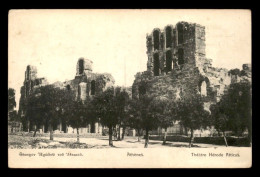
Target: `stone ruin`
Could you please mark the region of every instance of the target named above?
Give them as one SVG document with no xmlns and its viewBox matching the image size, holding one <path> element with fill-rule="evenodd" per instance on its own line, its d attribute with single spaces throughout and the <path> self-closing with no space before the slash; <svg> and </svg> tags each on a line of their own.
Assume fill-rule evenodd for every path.
<svg viewBox="0 0 260 177">
<path fill-rule="evenodd" d="M 85 100 L 91 98 L 92 96 L 104 91 L 108 88 L 114 85 L 115 81 L 112 75 L 108 73 L 102 73 L 104 74 L 96 73 L 92 73 L 92 66 L 93 62 L 91 60 L 83 58 L 79 58 L 76 67 L 76 75 L 74 79 L 69 81 L 61 82 L 56 82 L 52 84 L 54 87 L 58 87 L 62 89 L 67 89 L 75 92 L 76 97 L 84 101 Z M 20 105 L 22 105 L 21 102 L 23 102 L 28 95 L 36 91 L 40 86 L 49 85 L 46 79 L 37 77 L 37 68 L 34 66 L 28 65 L 25 72 L 25 78 L 24 83 L 21 89 Z M 93 122 L 93 123 L 79 129 L 80 133 L 93 133 L 102 134 L 102 127 L 98 122 Z M 76 130 L 75 130 L 64 122 L 61 117 L 59 124 L 53 126 L 54 133 L 58 133 L 62 132 L 67 133 L 76 133 Z M 47 132 L 49 126 L 47 122 L 40 127 L 40 132 Z M 29 132 L 30 131 L 34 130 L 35 126 L 27 122 L 27 125 L 24 125 L 24 127 L 28 127 Z M 20 115 L 24 116 L 24 111 L 22 106 L 18 108 L 22 114 Z"/>
<path fill-rule="evenodd" d="M 132 95 L 133 99 L 139 98 L 141 94 L 147 93 L 156 97 L 161 96 L 176 100 L 182 95 L 184 97 L 195 91 L 201 95 L 204 101 L 204 108 L 209 111 L 209 107 L 210 105 L 219 101 L 224 92 L 232 82 L 233 83 L 242 81 L 251 82 L 251 64 L 244 64 L 242 70 L 236 69 L 230 71 L 224 68 L 217 68 L 212 66 L 212 59 L 206 58 L 205 45 L 205 27 L 195 23 L 179 22 L 175 26 L 171 25 L 167 25 L 164 29 L 154 28 L 151 34 L 147 34 L 146 38 L 147 54 L 148 58 L 147 63 L 147 71 L 136 73 L 134 82 L 132 86 Z M 168 129 L 169 133 L 182 134 L 183 130 L 176 124 Z M 161 132 L 165 130 L 159 128 L 156 132 Z M 146 90 L 144 90 L 142 84 L 146 84 Z"/>
</svg>

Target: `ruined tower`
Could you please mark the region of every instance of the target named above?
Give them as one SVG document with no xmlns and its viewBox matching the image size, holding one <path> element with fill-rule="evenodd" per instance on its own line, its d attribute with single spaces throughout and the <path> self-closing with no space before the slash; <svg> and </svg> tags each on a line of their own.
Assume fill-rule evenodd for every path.
<svg viewBox="0 0 260 177">
<path fill-rule="evenodd" d="M 147 71 L 151 71 L 155 77 L 156 76 L 167 74 L 173 70 L 180 70 L 184 67 L 194 66 L 198 66 L 205 57 L 205 27 L 198 24 L 183 22 L 178 22 L 175 26 L 171 25 L 167 25 L 162 31 L 158 28 L 153 29 L 152 33 L 146 36 L 147 44 L 147 53 L 148 57 L 147 66 Z"/>
<path fill-rule="evenodd" d="M 132 88 L 132 99 L 138 99 L 142 95 L 148 94 L 153 97 L 165 97 L 175 101 L 182 97 L 189 97 L 192 93 L 200 94 L 204 104 L 204 109 L 210 111 L 209 109 L 210 105 L 219 101 L 231 83 L 240 82 L 251 82 L 251 64 L 244 64 L 242 71 L 236 69 L 228 71 L 227 69 L 213 67 L 211 63 L 211 59 L 206 58 L 205 45 L 205 27 L 195 23 L 179 22 L 174 26 L 172 25 L 167 25 L 164 29 L 154 28 L 151 33 L 146 36 L 147 56 L 147 70 L 143 72 L 139 72 L 135 75 L 135 79 Z M 177 124 L 167 130 L 168 133 L 182 134 L 181 126 Z M 161 131 L 159 128 L 157 133 Z"/>
<path fill-rule="evenodd" d="M 82 57 L 78 59 L 76 70 L 76 76 L 82 76 L 87 75 L 92 72 L 92 66 L 93 62 L 90 60 Z"/>
</svg>

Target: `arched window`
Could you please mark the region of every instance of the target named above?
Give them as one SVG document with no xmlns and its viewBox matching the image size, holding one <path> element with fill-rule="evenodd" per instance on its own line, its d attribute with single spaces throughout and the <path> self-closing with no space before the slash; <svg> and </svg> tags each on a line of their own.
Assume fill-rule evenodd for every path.
<svg viewBox="0 0 260 177">
<path fill-rule="evenodd" d="M 95 81 L 93 79 L 91 82 L 91 95 L 95 95 Z"/>
<path fill-rule="evenodd" d="M 83 74 L 84 68 L 84 61 L 83 60 L 79 60 L 79 74 Z"/>
<path fill-rule="evenodd" d="M 27 66 L 27 80 L 31 79 L 30 78 L 30 68 L 31 67 Z"/>
<path fill-rule="evenodd" d="M 172 29 L 169 25 L 166 29 L 166 48 L 171 47 L 172 47 Z"/>
<path fill-rule="evenodd" d="M 159 31 L 157 30 L 156 29 L 153 33 L 154 46 L 154 50 L 159 50 Z"/>
<path fill-rule="evenodd" d="M 200 88 L 201 92 L 200 91 L 201 95 L 202 96 L 207 96 L 207 85 L 205 81 L 204 80 L 201 84 Z"/>
<path fill-rule="evenodd" d="M 178 38 L 178 44 L 182 44 L 183 42 L 183 25 L 182 24 L 178 24 L 177 28 Z"/>
<path fill-rule="evenodd" d="M 167 72 L 171 71 L 172 69 L 172 54 L 170 50 L 166 52 L 166 68 Z"/>
<path fill-rule="evenodd" d="M 182 48 L 181 48 L 179 49 L 178 50 L 178 64 L 180 65 L 184 64 L 184 52 Z"/>
<path fill-rule="evenodd" d="M 154 76 L 159 76 L 159 63 L 160 65 L 159 60 L 159 55 L 160 54 L 156 53 L 154 55 Z"/>
</svg>

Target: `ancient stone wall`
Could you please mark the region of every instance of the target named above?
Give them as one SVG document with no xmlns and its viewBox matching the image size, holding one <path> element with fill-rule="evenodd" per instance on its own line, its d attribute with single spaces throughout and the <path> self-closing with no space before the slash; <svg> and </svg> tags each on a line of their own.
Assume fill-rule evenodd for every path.
<svg viewBox="0 0 260 177">
<path fill-rule="evenodd" d="M 147 41 L 146 43 L 148 59 L 147 64 L 147 71 L 151 71 L 154 76 L 163 75 L 168 73 L 173 70 L 181 70 L 185 65 L 189 65 L 189 67 L 199 66 L 205 59 L 205 27 L 200 25 L 191 23 L 183 22 L 178 22 L 175 26 L 171 25 L 167 25 L 163 30 L 156 28 L 146 37 Z"/>
<path fill-rule="evenodd" d="M 74 79 L 69 81 L 61 82 L 60 81 L 50 84 L 61 89 L 67 89 L 73 91 L 77 97 L 75 99 L 79 98 L 84 101 L 85 100 L 92 96 L 100 93 L 104 91 L 108 88 L 114 86 L 115 81 L 112 75 L 108 73 L 102 73 L 104 74 L 96 73 L 92 73 L 92 65 L 93 63 L 90 59 L 80 58 L 77 63 L 76 70 L 76 75 Z M 25 72 L 25 79 L 24 84 L 21 88 L 20 93 L 21 93 L 19 110 L 22 116 L 24 113 L 23 108 L 24 110 L 23 104 L 27 96 L 35 91 L 40 87 L 49 84 L 45 78 L 37 78 L 37 67 L 28 65 Z M 82 131 L 90 133 L 91 132 L 102 133 L 102 131 L 94 125 L 93 127 L 89 125 L 86 127 L 81 127 Z M 65 123 L 61 121 L 59 125 L 53 126 L 57 128 L 57 132 L 63 130 L 64 132 L 68 131 Z M 48 129 L 47 128 L 48 124 L 44 125 L 45 127 L 45 133 Z M 30 127 L 34 127 L 31 124 Z"/>
<path fill-rule="evenodd" d="M 146 93 L 155 97 L 162 96 L 175 100 L 181 97 L 186 97 L 195 92 L 201 94 L 204 102 L 204 109 L 209 111 L 210 105 L 217 102 L 228 88 L 231 83 L 242 82 L 251 82 L 251 64 L 244 64 L 242 70 L 236 69 L 228 71 L 228 69 L 212 67 L 212 59 L 206 58 L 205 47 L 206 49 L 205 40 L 205 27 L 198 24 L 184 22 L 180 22 L 175 25 L 167 25 L 163 31 L 158 28 L 154 29 L 151 34 L 146 36 L 147 52 L 148 59 L 147 62 L 147 71 L 137 73 L 132 87 L 132 98 L 137 99 L 141 94 Z M 170 54 L 171 65 L 167 64 L 168 57 L 166 53 Z M 183 58 L 179 57 L 181 52 L 183 54 Z M 156 60 L 159 55 L 159 63 Z M 159 72 L 154 70 L 159 68 Z M 160 38 L 156 37 L 158 34 Z M 143 88 L 146 88 L 145 92 Z"/>
</svg>

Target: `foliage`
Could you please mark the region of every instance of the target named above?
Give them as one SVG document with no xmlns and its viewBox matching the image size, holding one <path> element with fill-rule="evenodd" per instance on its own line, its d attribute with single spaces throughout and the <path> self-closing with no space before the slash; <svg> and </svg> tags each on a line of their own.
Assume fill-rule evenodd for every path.
<svg viewBox="0 0 260 177">
<path fill-rule="evenodd" d="M 19 119 L 18 115 L 16 110 L 12 111 L 10 111 L 9 114 L 9 120 L 12 121 L 18 121 Z"/>
<path fill-rule="evenodd" d="M 209 112 L 205 110 L 204 109 L 204 104 L 200 95 L 196 94 L 192 94 L 188 97 L 184 97 L 177 101 L 176 105 L 176 109 L 173 109 L 174 115 L 175 115 L 175 119 L 180 121 L 184 126 L 192 130 L 203 128 L 205 128 L 209 125 L 211 124 L 209 117 Z"/>
<path fill-rule="evenodd" d="M 107 126 L 109 129 L 109 145 L 112 146 L 113 146 L 112 137 L 113 129 L 118 123 L 119 112 L 118 111 L 116 108 L 118 106 L 117 103 L 115 94 L 115 90 L 112 86 L 111 88 L 109 88 L 103 92 L 99 94 L 98 94 L 94 97 L 93 102 L 92 102 L 94 106 L 96 111 L 96 115 L 100 118 L 100 122 L 103 126 Z"/>
<path fill-rule="evenodd" d="M 8 91 L 8 112 L 13 110 L 16 106 L 15 95 L 15 90 L 13 88 L 9 88 Z"/>
<path fill-rule="evenodd" d="M 237 83 L 231 84 L 229 88 L 218 103 L 214 105 L 211 106 L 212 119 L 214 120 L 214 126 L 215 126 L 217 130 L 224 131 L 229 130 L 233 131 L 238 135 L 245 131 L 246 127 L 248 130 L 250 135 L 251 131 L 251 123 L 252 119 L 251 110 L 252 112 L 251 103 L 251 84 L 248 82 L 244 82 L 242 83 Z"/>
<path fill-rule="evenodd" d="M 70 104 L 70 108 L 65 110 L 64 111 L 64 115 L 66 116 L 67 124 L 72 126 L 74 128 L 79 128 L 85 125 L 86 125 L 87 121 L 87 116 L 85 110 L 86 110 L 86 106 L 82 103 L 82 101 L 75 100 L 71 100 Z"/>
<path fill-rule="evenodd" d="M 56 88 L 55 87 L 51 85 L 47 85 L 39 88 L 36 90 L 25 99 L 24 111 L 25 115 L 25 120 L 30 121 L 30 123 L 35 125 L 38 126 L 46 122 L 52 127 L 55 124 L 59 123 L 61 116 L 64 112 L 66 110 L 71 106 L 71 102 L 74 98 L 74 97 L 73 93 L 69 91 L 64 89 Z M 51 129 L 51 133 L 52 135 L 52 131 Z"/>
<path fill-rule="evenodd" d="M 115 127 L 118 122 L 118 111 L 114 108 L 118 105 L 116 105 L 116 101 L 114 93 L 114 88 L 112 87 L 113 88 L 109 88 L 103 92 L 95 96 L 93 100 L 93 104 L 95 107 L 96 113 L 100 119 L 101 124 L 108 127 Z"/>
</svg>

